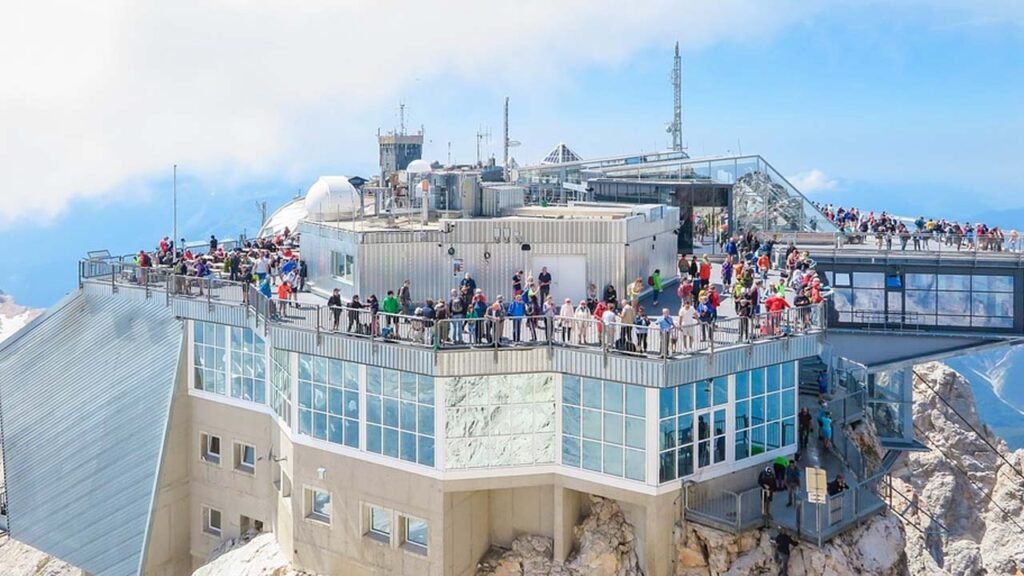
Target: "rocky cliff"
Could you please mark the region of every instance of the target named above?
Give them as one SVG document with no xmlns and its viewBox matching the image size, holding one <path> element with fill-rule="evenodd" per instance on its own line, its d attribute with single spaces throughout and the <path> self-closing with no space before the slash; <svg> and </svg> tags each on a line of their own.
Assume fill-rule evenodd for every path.
<svg viewBox="0 0 1024 576">
<path fill-rule="evenodd" d="M 916 436 L 930 447 L 930 452 L 909 453 L 900 469 L 894 471 L 894 486 L 907 497 L 895 496 L 894 504 L 906 519 L 907 551 L 911 572 L 915 574 L 966 576 L 989 574 L 1019 574 L 1024 572 L 1024 478 L 1013 470 L 1024 471 L 1024 450 L 1009 451 L 1005 443 L 980 421 L 970 383 L 959 374 L 943 364 L 929 363 L 916 367 L 913 415 Z M 940 401 L 937 394 L 942 396 L 963 418 Z"/>
<path fill-rule="evenodd" d="M 18 305 L 10 295 L 0 291 L 0 342 L 12 335 L 34 319 L 44 311 L 41 309 L 32 309 Z"/>
<path fill-rule="evenodd" d="M 85 572 L 27 545 L 11 539 L 5 534 L 0 536 L 0 572 L 5 576 L 86 576 Z"/>
<path fill-rule="evenodd" d="M 297 570 L 291 567 L 289 562 L 281 552 L 274 534 L 251 531 L 236 539 L 228 539 L 212 552 L 210 562 L 195 571 L 192 576 L 316 576 L 311 573 Z"/>
</svg>

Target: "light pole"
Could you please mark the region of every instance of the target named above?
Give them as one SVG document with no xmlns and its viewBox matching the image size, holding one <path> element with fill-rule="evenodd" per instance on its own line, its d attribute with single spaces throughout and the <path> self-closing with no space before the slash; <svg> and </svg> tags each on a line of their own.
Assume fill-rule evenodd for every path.
<svg viewBox="0 0 1024 576">
<path fill-rule="evenodd" d="M 173 165 L 172 188 L 172 199 L 173 203 L 172 210 L 172 243 L 177 242 L 178 241 L 177 228 L 177 206 L 176 183 L 176 164 Z M 174 257 L 176 257 L 178 250 L 183 250 L 183 247 L 178 247 L 175 251 Z"/>
</svg>

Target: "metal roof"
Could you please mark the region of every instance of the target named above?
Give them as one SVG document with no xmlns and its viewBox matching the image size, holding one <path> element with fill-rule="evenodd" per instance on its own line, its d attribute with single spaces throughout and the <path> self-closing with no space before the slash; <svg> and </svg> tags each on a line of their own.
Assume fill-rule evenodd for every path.
<svg viewBox="0 0 1024 576">
<path fill-rule="evenodd" d="M 120 576 L 140 573 L 181 344 L 182 329 L 161 299 L 144 301 L 97 297 L 78 291 L 0 348 L 0 406 L 9 512 L 10 536 L 98 576 Z"/>
</svg>

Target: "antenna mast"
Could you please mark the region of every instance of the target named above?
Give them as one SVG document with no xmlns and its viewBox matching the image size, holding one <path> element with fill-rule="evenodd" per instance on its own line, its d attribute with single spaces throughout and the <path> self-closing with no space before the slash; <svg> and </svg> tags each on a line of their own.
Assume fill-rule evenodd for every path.
<svg viewBox="0 0 1024 576">
<path fill-rule="evenodd" d="M 403 100 L 400 104 L 400 135 L 406 135 L 405 118 L 405 113 L 404 115 L 405 105 Z"/>
<path fill-rule="evenodd" d="M 672 79 L 674 94 L 674 100 L 673 121 L 669 128 L 672 135 L 672 151 L 683 151 L 682 136 L 682 115 L 681 92 L 682 73 L 681 66 L 681 59 L 678 41 L 675 45 Z"/>
<path fill-rule="evenodd" d="M 504 126 L 503 149 L 503 180 L 507 182 L 510 178 L 509 161 L 509 97 L 506 96 L 504 103 Z"/>
<path fill-rule="evenodd" d="M 476 134 L 476 162 L 478 166 L 482 166 L 481 159 L 481 142 L 485 140 L 489 141 L 490 137 L 490 132 L 489 128 L 485 130 L 481 127 Z"/>
</svg>

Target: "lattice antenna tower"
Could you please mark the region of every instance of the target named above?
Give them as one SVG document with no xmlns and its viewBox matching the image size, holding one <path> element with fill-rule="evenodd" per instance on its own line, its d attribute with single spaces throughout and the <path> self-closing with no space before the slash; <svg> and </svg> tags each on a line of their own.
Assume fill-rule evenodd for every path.
<svg viewBox="0 0 1024 576">
<path fill-rule="evenodd" d="M 681 100 L 682 82 L 682 71 L 680 51 L 678 42 L 675 43 L 674 62 L 672 74 L 672 80 L 674 96 L 673 120 L 668 129 L 672 136 L 672 151 L 680 151 L 684 150 L 682 136 L 682 104 Z"/>
</svg>

